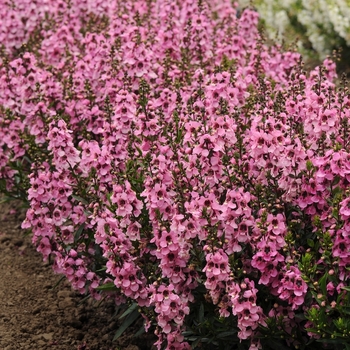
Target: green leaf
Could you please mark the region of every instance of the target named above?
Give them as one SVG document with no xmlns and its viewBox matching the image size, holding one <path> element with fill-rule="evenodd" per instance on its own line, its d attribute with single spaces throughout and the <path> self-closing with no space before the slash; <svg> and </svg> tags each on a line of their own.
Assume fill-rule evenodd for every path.
<svg viewBox="0 0 350 350">
<path fill-rule="evenodd" d="M 309 160 L 307 160 L 306 165 L 307 170 L 310 171 L 313 169 L 313 163 Z"/>
<path fill-rule="evenodd" d="M 307 239 L 307 243 L 309 247 L 313 248 L 315 244 L 315 242 L 311 239 Z"/>
<path fill-rule="evenodd" d="M 199 339 L 197 336 L 193 336 L 188 338 L 185 340 L 192 342 L 195 342 L 196 340 L 200 340 Z M 192 344 L 193 347 L 193 343 Z"/>
<path fill-rule="evenodd" d="M 200 307 L 198 313 L 198 319 L 199 323 L 203 323 L 204 319 L 204 306 L 202 302 L 200 305 Z"/>
<path fill-rule="evenodd" d="M 217 338 L 223 338 L 235 335 L 238 332 L 236 331 L 228 331 L 220 333 L 217 336 Z"/>
<path fill-rule="evenodd" d="M 119 318 L 120 319 L 124 318 L 126 316 L 135 310 L 138 306 L 138 304 L 137 303 L 133 303 Z"/>
<path fill-rule="evenodd" d="M 75 233 L 74 237 L 74 241 L 77 242 L 79 239 L 84 229 L 85 225 L 85 223 L 81 224 Z"/>
<path fill-rule="evenodd" d="M 306 318 L 304 313 L 297 313 L 299 314 L 295 314 L 295 318 L 299 320 L 304 320 L 308 319 Z"/>
<path fill-rule="evenodd" d="M 102 272 L 107 270 L 107 267 L 102 267 L 104 268 L 101 268 L 95 271 L 97 273 L 98 272 Z"/>
<path fill-rule="evenodd" d="M 182 335 L 185 337 L 187 337 L 194 334 L 194 332 L 190 330 L 182 332 Z"/>
<path fill-rule="evenodd" d="M 203 343 L 209 343 L 211 339 L 209 338 L 200 338 L 200 341 Z"/>
<path fill-rule="evenodd" d="M 2 197 L 4 198 L 0 199 L 0 204 L 7 203 L 11 201 L 13 199 L 8 197 Z"/>
<path fill-rule="evenodd" d="M 96 290 L 107 291 L 116 291 L 117 289 L 117 288 L 114 284 L 113 282 L 109 282 L 111 283 L 107 283 L 103 285 L 97 287 Z"/>
<path fill-rule="evenodd" d="M 79 301 L 78 306 L 82 305 L 82 304 L 90 298 L 91 298 L 91 295 L 89 294 L 87 295 L 82 299 Z"/>
<path fill-rule="evenodd" d="M 140 336 L 145 333 L 145 328 L 143 324 L 142 327 L 132 336 L 135 338 L 139 337 Z"/>
<path fill-rule="evenodd" d="M 198 338 L 191 344 L 191 348 L 194 349 L 197 347 L 201 340 L 202 339 Z"/>
<path fill-rule="evenodd" d="M 119 311 L 122 307 L 122 305 L 118 305 L 120 306 L 116 306 L 116 308 L 111 318 L 112 319 L 116 318 L 118 316 L 119 312 Z"/>
<path fill-rule="evenodd" d="M 327 284 L 328 272 L 327 272 L 323 275 L 325 276 L 322 276 L 318 282 L 319 284 L 319 286 L 323 294 L 323 295 L 327 295 L 327 290 L 326 286 Z"/>
<path fill-rule="evenodd" d="M 136 319 L 140 317 L 140 314 L 138 310 L 134 310 L 128 315 L 122 324 L 118 329 L 114 336 L 113 341 L 117 340 L 123 333 Z"/>
<path fill-rule="evenodd" d="M 317 331 L 319 331 L 315 328 L 306 328 L 306 331 L 312 333 L 317 334 Z"/>
<path fill-rule="evenodd" d="M 66 276 L 62 276 L 53 287 L 52 289 L 54 289 L 52 290 L 56 289 L 57 286 L 64 280 Z"/>
<path fill-rule="evenodd" d="M 345 314 L 350 315 L 350 307 L 344 306 L 341 308 L 341 311 Z"/>
<path fill-rule="evenodd" d="M 83 198 L 79 196 L 75 195 L 71 195 L 72 197 L 73 198 L 78 201 L 86 205 L 89 203 Z"/>
<path fill-rule="evenodd" d="M 27 156 L 23 156 L 23 159 L 21 163 L 24 163 L 24 161 L 29 162 L 27 163 L 32 164 L 32 160 L 28 157 Z"/>
</svg>

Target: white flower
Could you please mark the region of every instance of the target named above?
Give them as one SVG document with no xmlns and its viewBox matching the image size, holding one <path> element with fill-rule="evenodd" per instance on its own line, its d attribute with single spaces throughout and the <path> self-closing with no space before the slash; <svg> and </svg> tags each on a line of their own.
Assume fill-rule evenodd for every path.
<svg viewBox="0 0 350 350">
<path fill-rule="evenodd" d="M 340 45 L 343 38 L 350 47 L 350 0 L 262 0 L 255 0 L 251 1 L 258 11 L 262 20 L 264 21 L 267 33 L 270 38 L 279 41 L 285 39 L 288 41 L 294 41 L 299 36 L 306 46 L 308 41 L 321 59 L 330 54 L 332 49 Z M 237 0 L 241 8 L 249 6 L 250 0 Z"/>
</svg>

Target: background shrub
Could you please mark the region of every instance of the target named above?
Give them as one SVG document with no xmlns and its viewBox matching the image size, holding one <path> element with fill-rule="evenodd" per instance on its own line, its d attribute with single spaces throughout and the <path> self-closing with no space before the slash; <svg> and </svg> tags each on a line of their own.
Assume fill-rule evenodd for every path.
<svg viewBox="0 0 350 350">
<path fill-rule="evenodd" d="M 340 65 L 341 70 L 348 70 L 349 51 L 350 43 L 350 5 L 348 1 L 344 0 L 318 0 L 314 1 L 304 0 L 286 0 L 282 1 L 274 0 L 256 0 L 252 1 L 240 0 L 238 2 L 242 8 L 251 4 L 257 9 L 269 37 L 280 42 L 284 41 L 288 44 L 297 43 L 298 50 L 309 59 L 318 61 L 323 59 L 330 55 L 334 49 L 342 49 L 342 61 Z"/>
</svg>

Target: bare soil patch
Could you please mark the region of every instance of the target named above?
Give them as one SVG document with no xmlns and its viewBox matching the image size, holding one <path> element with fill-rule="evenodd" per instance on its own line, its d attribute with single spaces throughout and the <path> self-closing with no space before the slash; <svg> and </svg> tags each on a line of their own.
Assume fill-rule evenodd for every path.
<svg viewBox="0 0 350 350">
<path fill-rule="evenodd" d="M 0 265 L 2 269 L 0 276 L 0 350 L 44 350 L 48 349 L 65 350 L 142 350 L 151 349 L 151 345 L 143 340 L 133 338 L 132 328 L 116 342 L 111 342 L 119 325 L 118 319 L 115 315 L 115 304 L 111 299 L 101 303 L 90 299 L 84 300 L 84 296 L 74 292 L 66 281 L 57 284 L 61 277 L 54 274 L 50 265 L 42 261 L 42 256 L 36 252 L 31 242 L 31 236 L 25 236 L 20 226 L 25 214 L 24 210 L 19 209 L 18 205 L 13 204 L 0 206 Z"/>
</svg>

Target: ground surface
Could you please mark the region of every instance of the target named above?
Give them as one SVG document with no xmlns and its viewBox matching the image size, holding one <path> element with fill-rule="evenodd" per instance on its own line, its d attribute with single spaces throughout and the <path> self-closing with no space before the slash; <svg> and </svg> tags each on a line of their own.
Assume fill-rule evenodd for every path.
<svg viewBox="0 0 350 350">
<path fill-rule="evenodd" d="M 25 236 L 20 227 L 21 221 L 24 217 L 24 211 L 18 210 L 14 213 L 13 207 L 0 205 L 0 264 L 1 268 L 0 279 L 0 350 L 44 350 L 48 349 L 63 350 L 141 350 L 151 349 L 152 346 L 141 340 L 135 340 L 130 332 L 120 338 L 118 342 L 112 342 L 113 337 L 119 326 L 117 318 L 113 316 L 116 310 L 112 301 L 106 302 L 101 305 L 91 299 L 84 301 L 83 297 L 71 290 L 67 283 L 62 282 L 55 286 L 61 277 L 54 274 L 50 266 L 42 261 L 42 256 L 34 250 L 29 236 Z"/>
</svg>

